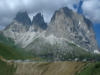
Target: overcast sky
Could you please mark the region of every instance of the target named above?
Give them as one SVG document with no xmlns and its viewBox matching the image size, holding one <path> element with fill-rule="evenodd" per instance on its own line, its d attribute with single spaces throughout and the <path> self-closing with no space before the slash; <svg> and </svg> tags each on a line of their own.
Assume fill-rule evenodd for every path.
<svg viewBox="0 0 100 75">
<path fill-rule="evenodd" d="M 97 37 L 96 37 L 99 42 L 99 48 L 100 46 L 100 0 L 0 0 L 0 29 L 2 29 L 7 25 L 10 23 L 11 23 L 12 19 L 16 16 L 16 13 L 20 11 L 24 11 L 26 10 L 31 18 L 34 17 L 32 16 L 39 12 L 43 13 L 44 17 L 46 22 L 49 22 L 55 10 L 59 9 L 59 8 L 67 6 L 68 7 L 74 11 L 77 11 L 78 7 L 79 9 L 80 1 L 84 1 L 83 2 L 79 10 L 82 10 L 82 14 L 91 20 L 94 24 L 94 26 L 96 34 Z"/>
<path fill-rule="evenodd" d="M 38 12 L 42 12 L 44 15 L 46 21 L 48 22 L 50 19 L 50 18 L 56 9 L 57 10 L 59 8 L 66 6 L 67 6 L 72 9 L 73 9 L 73 4 L 78 4 L 78 0 L 0 0 L 0 25 L 6 25 L 10 22 L 11 22 L 13 17 L 15 17 L 16 13 L 19 11 L 25 11 L 26 10 L 29 14 L 31 17 Z"/>
<path fill-rule="evenodd" d="M 29 14 L 29 15 L 32 19 L 32 16 L 38 12 L 42 12 L 44 16 L 46 22 L 49 22 L 51 17 L 55 10 L 56 10 L 62 7 L 66 6 L 75 11 L 76 10 L 78 10 L 74 8 L 77 7 L 78 7 L 79 3 L 80 0 L 0 0 L 0 25 L 4 26 L 9 24 L 15 16 L 18 11 L 24 11 L 26 10 Z M 100 23 L 100 14 L 99 16 L 100 12 L 100 0 L 84 0 L 83 4 L 82 5 L 83 14 L 87 17 L 91 19 L 92 21 L 96 23 Z"/>
</svg>

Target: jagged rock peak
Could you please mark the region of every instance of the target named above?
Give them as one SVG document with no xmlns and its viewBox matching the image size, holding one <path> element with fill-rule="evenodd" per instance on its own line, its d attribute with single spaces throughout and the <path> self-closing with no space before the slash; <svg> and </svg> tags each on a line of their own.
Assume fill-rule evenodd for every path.
<svg viewBox="0 0 100 75">
<path fill-rule="evenodd" d="M 31 21 L 29 17 L 27 12 L 26 11 L 24 12 L 18 12 L 15 18 L 13 19 L 25 25 L 31 25 Z"/>
<path fill-rule="evenodd" d="M 55 11 L 55 12 L 52 18 L 51 17 L 51 21 L 53 21 L 57 18 L 55 17 L 63 13 L 64 14 L 68 17 L 70 17 L 70 19 L 73 15 L 73 11 L 67 7 L 63 7 L 63 8 L 58 9 L 60 10 Z"/>
<path fill-rule="evenodd" d="M 33 17 L 32 24 L 37 26 L 45 30 L 46 28 L 47 30 L 47 23 L 45 23 L 43 16 L 41 13 L 38 13 Z"/>
<path fill-rule="evenodd" d="M 95 38 L 95 34 L 93 28 L 92 22 L 83 16 L 77 13 L 66 7 L 62 8 L 61 8 L 55 12 L 52 18 L 50 24 L 49 22 L 47 34 L 48 35 L 52 34 L 51 33 L 57 37 L 64 38 L 73 42 L 76 44 L 77 44 L 81 47 L 85 48 L 91 51 L 98 50 L 97 43 Z"/>
</svg>

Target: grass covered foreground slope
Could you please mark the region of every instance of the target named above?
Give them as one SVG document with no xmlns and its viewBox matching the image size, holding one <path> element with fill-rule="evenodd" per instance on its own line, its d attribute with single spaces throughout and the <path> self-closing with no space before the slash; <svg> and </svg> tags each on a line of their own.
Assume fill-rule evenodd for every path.
<svg viewBox="0 0 100 75">
<path fill-rule="evenodd" d="M 21 53 L 20 53 L 14 48 L 10 46 L 6 45 L 2 43 L 0 43 L 0 56 L 4 57 L 6 59 L 16 59 L 20 58 L 21 60 L 22 56 Z"/>
<path fill-rule="evenodd" d="M 0 34 L 0 56 L 4 57 L 6 59 L 14 59 L 20 55 L 18 54 L 17 53 L 13 47 L 14 45 L 14 43 L 12 39 L 8 38 L 5 37 L 1 31 Z"/>
<path fill-rule="evenodd" d="M 87 66 L 85 66 L 83 70 L 79 71 L 81 72 L 76 75 L 100 75 L 100 62 L 98 63 L 88 63 Z"/>
<path fill-rule="evenodd" d="M 1 56 L 6 59 L 24 59 L 26 57 L 24 56 L 25 54 L 23 51 L 22 53 L 22 49 L 17 47 L 17 45 L 16 47 L 14 42 L 13 39 L 5 37 L 1 31 L 0 33 L 0 56 Z"/>
<path fill-rule="evenodd" d="M 0 60 L 0 75 L 100 75 L 100 63 L 96 63 L 90 62 L 92 63 L 88 62 L 77 62 L 71 61 L 55 62 L 26 62 L 28 63 L 20 62 L 16 63 L 12 62 L 14 63 L 10 62 L 9 63 L 5 62 L 2 62 L 4 61 Z"/>
<path fill-rule="evenodd" d="M 16 69 L 15 67 L 14 69 L 14 65 L 10 65 L 5 62 L 4 63 L 1 59 L 0 61 L 0 75 L 14 75 L 14 73 Z"/>
</svg>

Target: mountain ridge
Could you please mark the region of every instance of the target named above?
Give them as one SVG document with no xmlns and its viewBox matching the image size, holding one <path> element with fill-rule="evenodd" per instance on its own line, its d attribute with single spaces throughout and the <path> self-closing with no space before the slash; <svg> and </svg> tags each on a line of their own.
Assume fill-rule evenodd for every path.
<svg viewBox="0 0 100 75">
<path fill-rule="evenodd" d="M 62 53 L 61 56 L 62 57 L 64 52 L 66 56 L 69 51 L 72 55 L 71 51 L 74 51 L 74 47 L 72 44 L 76 44 L 75 45 L 75 48 L 78 49 L 82 48 L 82 49 L 91 53 L 94 53 L 94 51 L 98 51 L 97 43 L 95 37 L 95 32 L 94 34 L 92 23 L 87 19 L 83 16 L 78 14 L 70 9 L 66 7 L 62 8 L 58 9 L 60 10 L 55 11 L 55 12 L 49 24 L 46 24 L 43 17 L 41 13 L 37 13 L 37 15 L 33 17 L 33 22 L 32 20 L 31 25 L 24 25 L 24 23 L 21 23 L 17 21 L 13 21 L 9 26 L 9 27 L 4 30 L 3 33 L 6 37 L 9 37 L 14 39 L 16 45 L 18 45 L 23 48 L 27 51 L 32 51 L 32 53 L 34 53 L 36 52 L 37 55 L 39 53 L 40 56 L 44 54 L 44 56 L 50 53 L 50 56 L 53 55 L 57 58 L 56 52 L 58 52 L 58 51 Z M 23 22 L 25 20 L 22 20 L 18 19 Z M 23 15 L 19 15 L 22 16 L 23 18 Z M 71 43 L 71 44 L 70 46 L 69 43 Z M 72 46 L 73 48 L 71 48 Z"/>
</svg>

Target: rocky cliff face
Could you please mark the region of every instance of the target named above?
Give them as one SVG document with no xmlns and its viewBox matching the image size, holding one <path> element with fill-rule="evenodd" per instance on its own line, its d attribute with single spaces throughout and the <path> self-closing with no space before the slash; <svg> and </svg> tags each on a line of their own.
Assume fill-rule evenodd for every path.
<svg viewBox="0 0 100 75">
<path fill-rule="evenodd" d="M 15 18 L 13 19 L 20 23 L 24 24 L 25 25 L 31 25 L 31 21 L 26 11 L 24 12 L 18 12 Z"/>
<path fill-rule="evenodd" d="M 31 24 L 31 21 L 29 17 L 27 12 L 18 12 L 16 15 L 16 16 L 11 24 L 7 26 L 5 30 L 4 31 L 10 30 L 8 31 L 11 32 L 11 31 L 14 32 L 24 32 L 28 31 Z"/>
<path fill-rule="evenodd" d="M 93 29 L 92 23 L 87 19 L 81 15 L 80 15 L 75 12 L 74 12 L 66 7 L 65 7 L 56 11 L 53 16 L 50 23 L 47 25 L 44 21 L 43 17 L 40 12 L 35 16 L 33 18 L 32 23 L 30 20 L 28 16 L 27 12 L 19 13 L 17 14 L 15 19 L 14 20 L 3 32 L 6 37 L 10 37 L 10 38 L 14 39 L 16 45 L 18 45 L 28 51 L 31 51 L 31 53 L 41 56 L 56 57 L 55 59 L 64 59 L 69 57 L 70 55 L 73 59 L 73 54 L 77 57 L 78 57 L 82 54 L 83 55 L 89 52 L 93 53 L 96 49 L 96 51 L 98 50 L 97 45 L 97 43 L 95 39 L 95 35 Z M 85 50 L 86 52 L 84 52 Z"/>
<path fill-rule="evenodd" d="M 26 47 L 29 43 L 33 41 L 34 37 L 38 35 L 39 33 L 47 28 L 47 25 L 44 21 L 43 17 L 39 12 L 35 17 L 34 15 L 32 23 L 29 17 L 27 12 L 18 12 L 12 23 L 6 27 L 3 31 L 3 32 L 6 37 L 10 37 L 10 38 L 14 39 L 16 45 L 19 45 L 21 47 Z"/>
<path fill-rule="evenodd" d="M 47 35 L 53 34 L 55 36 L 59 38 L 63 38 L 73 42 L 76 44 L 77 44 L 82 47 L 88 49 L 90 51 L 96 50 L 98 49 L 97 47 L 97 43 L 95 39 L 95 35 L 93 29 L 93 24 L 90 22 L 92 21 L 90 21 L 83 16 L 78 14 L 75 12 L 74 12 L 66 7 L 65 7 L 63 8 L 62 8 L 55 12 L 51 20 L 51 21 L 48 26 L 49 26 L 47 31 Z"/>
<path fill-rule="evenodd" d="M 37 14 L 37 15 L 33 17 L 32 24 L 33 26 L 34 24 L 35 31 L 38 31 L 39 29 L 46 30 L 47 29 L 47 25 L 44 20 L 43 15 L 40 13 Z"/>
</svg>

